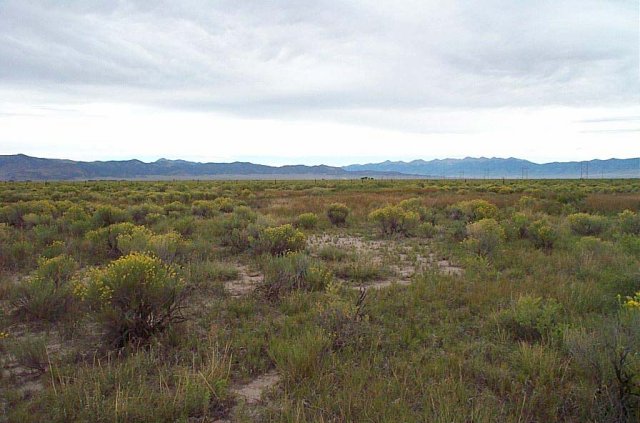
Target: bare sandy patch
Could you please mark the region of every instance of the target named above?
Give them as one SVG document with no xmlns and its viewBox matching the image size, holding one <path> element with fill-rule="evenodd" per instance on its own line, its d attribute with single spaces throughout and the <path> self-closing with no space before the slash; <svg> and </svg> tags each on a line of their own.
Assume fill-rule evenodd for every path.
<svg viewBox="0 0 640 423">
<path fill-rule="evenodd" d="M 246 404 L 249 405 L 254 405 L 260 402 L 264 393 L 276 385 L 280 381 L 280 377 L 276 371 L 272 370 L 256 378 L 245 384 L 230 388 L 232 393 Z"/>
<path fill-rule="evenodd" d="M 325 234 L 308 237 L 308 247 L 312 254 L 324 247 L 331 246 L 347 250 L 354 251 L 359 254 L 364 254 L 371 258 L 374 263 L 379 264 L 387 261 L 389 268 L 393 271 L 394 276 L 360 286 L 367 288 L 378 289 L 394 285 L 406 285 L 410 284 L 414 276 L 429 269 L 435 269 L 443 274 L 457 276 L 462 275 L 464 271 L 461 267 L 454 265 L 448 260 L 444 258 L 437 260 L 435 254 L 429 251 L 429 246 L 422 243 L 421 247 L 425 250 L 419 253 L 415 251 L 415 245 L 408 245 L 400 240 L 367 240 L 361 237 L 349 235 L 336 235 Z"/>
<path fill-rule="evenodd" d="M 248 295 L 253 292 L 257 285 L 263 281 L 262 275 L 258 272 L 252 271 L 247 265 L 238 265 L 238 278 L 235 280 L 225 282 L 225 287 L 232 297 L 240 297 Z"/>
</svg>

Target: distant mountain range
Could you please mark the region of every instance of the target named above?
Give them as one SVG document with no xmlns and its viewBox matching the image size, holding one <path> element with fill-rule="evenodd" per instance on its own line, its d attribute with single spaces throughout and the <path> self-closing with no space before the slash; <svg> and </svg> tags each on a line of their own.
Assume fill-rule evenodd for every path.
<svg viewBox="0 0 640 423">
<path fill-rule="evenodd" d="M 372 170 L 356 171 L 348 171 L 342 168 L 322 165 L 316 166 L 295 165 L 278 167 L 255 164 L 247 162 L 219 163 L 202 163 L 179 160 L 171 160 L 161 159 L 151 163 L 147 163 L 137 160 L 115 161 L 98 161 L 88 162 L 58 159 L 35 158 L 21 154 L 15 155 L 0 155 L 0 180 L 84 180 L 107 179 L 312 179 L 316 178 L 337 179 L 344 179 L 365 177 L 384 178 L 406 178 L 410 176 L 392 171 L 376 171 Z"/>
<path fill-rule="evenodd" d="M 577 162 L 557 162 L 541 164 L 515 158 L 468 158 L 461 159 L 438 159 L 429 161 L 417 160 L 408 162 L 398 161 L 386 161 L 381 163 L 344 166 L 347 171 L 389 171 L 417 175 L 433 178 L 505 178 L 511 179 L 522 178 L 556 178 L 560 179 L 569 178 L 640 178 L 640 158 L 623 159 L 596 160 Z"/>
<path fill-rule="evenodd" d="M 401 161 L 351 165 L 343 167 L 294 165 L 277 167 L 244 162 L 222 163 L 202 163 L 179 160 L 162 159 L 149 163 L 137 160 L 84 162 L 71 160 L 38 158 L 18 154 L 14 155 L 0 155 L 0 180 L 84 180 L 107 179 L 316 179 L 345 179 L 365 177 L 380 178 L 505 178 L 513 179 L 523 178 L 623 178 L 640 177 L 640 158 L 626 159 L 594 160 L 581 162 L 559 162 L 539 164 L 517 158 L 481 158 Z"/>
</svg>

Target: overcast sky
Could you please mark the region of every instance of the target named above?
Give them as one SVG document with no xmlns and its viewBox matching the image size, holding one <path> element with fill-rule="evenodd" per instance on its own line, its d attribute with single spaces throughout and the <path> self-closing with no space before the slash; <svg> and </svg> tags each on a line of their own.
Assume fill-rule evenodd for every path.
<svg viewBox="0 0 640 423">
<path fill-rule="evenodd" d="M 640 156 L 640 17 L 638 0 L 534 0 L 258 1 L 0 0 L 0 154 L 24 153 L 37 156 L 88 160 L 137 158 L 150 161 L 161 157 L 202 161 L 248 160 L 269 164 L 301 163 L 338 165 L 394 159 L 425 159 L 472 156 L 523 157 L 537 162 Z"/>
</svg>

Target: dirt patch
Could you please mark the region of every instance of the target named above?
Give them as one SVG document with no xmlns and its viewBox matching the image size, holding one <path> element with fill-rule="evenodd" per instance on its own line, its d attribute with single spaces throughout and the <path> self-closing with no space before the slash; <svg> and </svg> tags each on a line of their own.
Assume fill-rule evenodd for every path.
<svg viewBox="0 0 640 423">
<path fill-rule="evenodd" d="M 42 372 L 32 370 L 13 362 L 11 362 L 4 366 L 1 372 L 2 378 L 13 381 L 13 384 L 16 390 L 24 396 L 30 396 L 43 390 L 45 385 L 42 381 Z"/>
<path fill-rule="evenodd" d="M 448 275 L 461 276 L 464 272 L 463 268 L 451 264 L 449 260 L 444 259 L 437 262 L 438 269 L 439 269 L 441 273 Z"/>
<path fill-rule="evenodd" d="M 377 251 L 382 249 L 386 246 L 384 241 L 374 240 L 365 240 L 360 237 L 344 235 L 337 236 L 337 235 L 324 234 L 318 235 L 310 236 L 307 243 L 308 247 L 313 250 L 329 245 L 345 249 L 351 249 L 357 252 L 362 252 Z"/>
<path fill-rule="evenodd" d="M 380 289 L 396 285 L 401 286 L 406 286 L 410 284 L 411 280 L 407 279 L 403 279 L 397 280 L 386 279 L 381 281 L 374 282 L 361 286 L 355 286 L 350 289 L 359 290 L 363 288 L 368 289 Z"/>
<path fill-rule="evenodd" d="M 228 417 L 224 419 L 217 420 L 213 423 L 230 423 L 234 421 L 256 421 L 259 413 L 263 394 L 278 384 L 280 377 L 276 371 L 271 371 L 259 376 L 248 383 L 235 385 L 230 388 L 230 392 L 235 396 L 238 402 L 231 410 Z"/>
<path fill-rule="evenodd" d="M 444 258 L 437 260 L 435 254 L 429 251 L 429 244 L 410 244 L 401 240 L 367 240 L 356 236 L 323 234 L 316 236 L 311 236 L 308 241 L 308 248 L 313 253 L 326 246 L 331 246 L 369 256 L 374 263 L 379 264 L 386 262 L 388 266 L 394 273 L 393 277 L 371 283 L 364 284 L 363 287 L 378 289 L 394 285 L 409 285 L 414 276 L 429 269 L 435 269 L 444 274 L 458 276 L 463 274 L 463 269 L 450 263 L 450 261 Z"/>
<path fill-rule="evenodd" d="M 13 389 L 23 397 L 28 398 L 42 391 L 45 387 L 46 376 L 50 370 L 51 362 L 56 360 L 65 354 L 69 354 L 72 350 L 70 345 L 63 343 L 57 331 L 45 332 L 38 332 L 34 336 L 44 338 L 43 344 L 45 359 L 39 353 L 32 358 L 28 356 L 20 359 L 9 353 L 5 353 L 0 359 L 0 380 L 6 381 L 10 381 Z M 11 332 L 11 338 L 12 342 L 21 342 L 27 339 L 26 325 L 22 324 L 16 324 Z"/>
<path fill-rule="evenodd" d="M 238 278 L 235 280 L 225 282 L 225 287 L 232 297 L 240 297 L 248 295 L 255 289 L 255 287 L 263 281 L 262 275 L 258 272 L 251 271 L 246 265 L 240 265 L 238 268 Z"/>
<path fill-rule="evenodd" d="M 277 372 L 273 370 L 264 374 L 259 376 L 255 379 L 246 384 L 237 386 L 231 388 L 232 393 L 246 404 L 249 405 L 254 405 L 260 402 L 263 394 L 265 392 L 276 385 L 279 381 L 280 377 Z"/>
</svg>

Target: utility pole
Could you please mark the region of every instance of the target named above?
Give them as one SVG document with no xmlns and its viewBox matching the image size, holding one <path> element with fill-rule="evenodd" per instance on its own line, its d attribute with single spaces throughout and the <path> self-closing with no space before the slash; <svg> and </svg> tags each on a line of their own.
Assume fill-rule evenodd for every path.
<svg viewBox="0 0 640 423">
<path fill-rule="evenodd" d="M 589 162 L 586 162 L 586 179 L 589 179 Z"/>
</svg>

